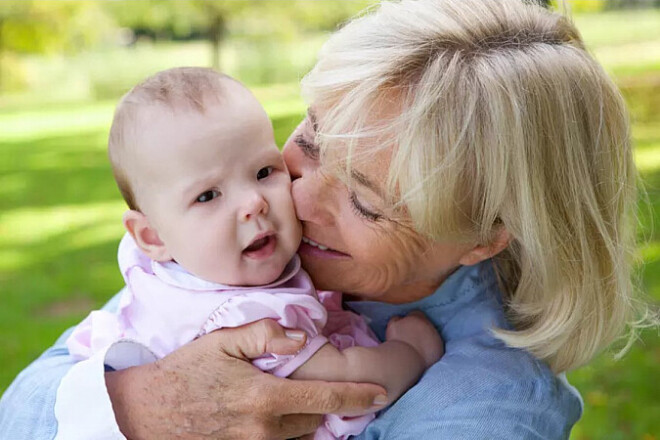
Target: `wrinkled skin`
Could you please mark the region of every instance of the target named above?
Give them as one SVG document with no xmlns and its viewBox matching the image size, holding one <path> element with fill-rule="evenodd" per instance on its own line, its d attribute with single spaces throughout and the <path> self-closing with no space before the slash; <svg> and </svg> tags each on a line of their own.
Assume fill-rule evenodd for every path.
<svg viewBox="0 0 660 440">
<path fill-rule="evenodd" d="M 287 337 L 283 329 L 272 320 L 263 320 L 243 327 L 214 332 L 188 344 L 155 363 L 106 374 L 106 381 L 118 423 L 125 436 L 131 440 L 154 439 L 202 440 L 208 439 L 284 439 L 297 437 L 314 431 L 319 424 L 324 413 L 358 414 L 374 409 L 374 399 L 385 392 L 380 386 L 367 384 L 333 383 L 282 379 L 262 372 L 245 361 L 267 352 L 292 355 L 304 345 L 304 334 L 297 332 L 298 340 Z"/>
</svg>

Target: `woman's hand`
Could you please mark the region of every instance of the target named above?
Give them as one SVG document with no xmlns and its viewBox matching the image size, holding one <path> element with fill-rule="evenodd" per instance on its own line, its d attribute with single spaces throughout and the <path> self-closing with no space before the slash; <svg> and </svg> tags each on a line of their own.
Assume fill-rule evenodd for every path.
<svg viewBox="0 0 660 440">
<path fill-rule="evenodd" d="M 184 346 L 157 362 L 120 371 L 106 373 L 106 383 L 118 424 L 123 434 L 130 440 L 155 439 L 283 439 L 301 436 L 314 431 L 321 421 L 322 414 L 329 413 L 355 414 L 374 408 L 375 397 L 386 394 L 382 387 L 370 384 L 334 383 L 282 379 L 262 372 L 247 361 L 265 353 L 294 354 L 304 345 L 305 333 L 286 331 L 272 320 L 265 319 L 239 328 L 215 331 Z"/>
</svg>

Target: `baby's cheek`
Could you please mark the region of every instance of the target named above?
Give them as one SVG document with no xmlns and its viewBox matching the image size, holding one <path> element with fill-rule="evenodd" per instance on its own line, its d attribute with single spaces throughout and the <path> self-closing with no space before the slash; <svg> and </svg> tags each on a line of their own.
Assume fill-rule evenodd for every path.
<svg viewBox="0 0 660 440">
<path fill-rule="evenodd" d="M 277 202 L 280 212 L 279 216 L 281 220 L 287 223 L 287 226 L 291 226 L 293 228 L 300 228 L 300 222 L 297 217 L 293 201 L 291 194 L 287 192 L 286 194 L 282 194 Z"/>
<path fill-rule="evenodd" d="M 194 248 L 195 254 L 194 258 L 198 260 L 199 264 L 203 266 L 209 280 L 222 283 L 227 283 L 231 280 L 228 277 L 234 276 L 232 272 L 236 269 L 238 258 L 238 253 L 233 245 L 233 242 L 220 243 L 216 242 L 217 238 L 210 238 L 204 243 L 200 243 L 199 247 Z"/>
</svg>

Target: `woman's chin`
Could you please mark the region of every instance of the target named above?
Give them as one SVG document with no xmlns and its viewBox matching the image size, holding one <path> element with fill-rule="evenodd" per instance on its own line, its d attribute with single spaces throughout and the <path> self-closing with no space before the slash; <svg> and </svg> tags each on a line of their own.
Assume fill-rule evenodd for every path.
<svg viewBox="0 0 660 440">
<path fill-rule="evenodd" d="M 382 295 L 379 293 L 380 288 L 376 288 L 370 289 L 364 282 L 366 278 L 358 274 L 364 271 L 357 267 L 352 259 L 335 259 L 323 260 L 301 253 L 300 256 L 302 266 L 310 276 L 316 289 L 336 291 L 351 295 L 353 299 L 376 300 Z"/>
<path fill-rule="evenodd" d="M 340 259 L 320 259 L 314 256 L 304 252 L 300 252 L 299 254 L 303 268 L 310 276 L 317 290 L 328 290 L 345 291 L 346 285 L 346 278 L 347 261 Z"/>
</svg>

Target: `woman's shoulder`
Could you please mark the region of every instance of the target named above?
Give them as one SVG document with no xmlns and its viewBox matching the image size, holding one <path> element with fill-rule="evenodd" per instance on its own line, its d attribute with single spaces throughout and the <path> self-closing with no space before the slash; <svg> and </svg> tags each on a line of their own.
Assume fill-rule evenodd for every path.
<svg viewBox="0 0 660 440">
<path fill-rule="evenodd" d="M 426 372 L 422 379 L 374 422 L 372 435 L 366 434 L 363 438 L 401 438 L 430 439 L 442 434 L 449 438 L 534 439 L 559 439 L 568 438 L 572 427 L 580 417 L 582 410 L 582 403 L 578 393 L 561 377 L 556 377 L 545 364 L 524 351 L 475 343 L 473 347 L 466 347 L 456 351 L 448 350 L 448 354 Z"/>
<path fill-rule="evenodd" d="M 492 336 L 481 335 L 470 340 L 460 341 L 456 347 L 448 347 L 445 356 L 428 370 L 424 378 L 424 385 L 430 393 L 438 391 L 447 392 L 446 388 L 452 388 L 459 392 L 468 392 L 474 396 L 498 395 L 501 399 L 510 398 L 529 404 L 537 401 L 546 404 L 576 403 L 581 409 L 581 399 L 578 392 L 565 380 L 565 375 L 557 376 L 548 365 L 525 350 L 509 347 Z M 443 386 L 437 386 L 442 382 Z"/>
</svg>

